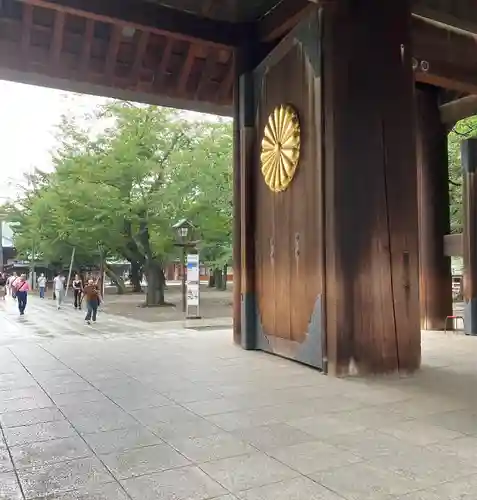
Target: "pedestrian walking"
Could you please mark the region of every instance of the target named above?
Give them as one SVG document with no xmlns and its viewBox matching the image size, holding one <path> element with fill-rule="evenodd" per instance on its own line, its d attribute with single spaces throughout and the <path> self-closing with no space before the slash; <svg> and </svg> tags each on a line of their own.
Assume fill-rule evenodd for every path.
<svg viewBox="0 0 477 500">
<path fill-rule="evenodd" d="M 37 286 L 38 284 L 40 298 L 43 299 L 45 298 L 46 284 L 47 280 L 43 272 L 37 280 Z"/>
<path fill-rule="evenodd" d="M 80 276 L 77 273 L 72 283 L 72 287 L 74 295 L 74 307 L 75 309 L 79 309 L 81 310 L 83 283 Z"/>
<path fill-rule="evenodd" d="M 9 292 L 10 296 L 14 299 L 16 298 L 16 291 L 14 285 L 14 284 L 18 278 L 18 277 L 15 271 L 8 279 L 7 285 Z"/>
<path fill-rule="evenodd" d="M 101 302 L 101 297 L 99 289 L 97 285 L 95 284 L 93 279 L 89 279 L 86 285 L 83 290 L 83 296 L 85 297 L 87 306 L 87 313 L 85 317 L 85 321 L 87 324 L 91 324 L 91 321 L 96 322 L 98 308 Z"/>
<path fill-rule="evenodd" d="M 0 299 L 4 301 L 5 299 L 6 293 L 6 289 L 7 279 L 5 273 L 1 273 L 0 276 Z"/>
<path fill-rule="evenodd" d="M 57 309 L 59 310 L 62 304 L 64 299 L 65 289 L 65 278 L 60 271 L 55 277 L 53 281 L 54 281 L 54 292 L 56 299 Z"/>
<path fill-rule="evenodd" d="M 15 282 L 16 294 L 18 301 L 18 306 L 20 315 L 24 315 L 24 313 L 27 303 L 27 294 L 30 289 L 30 285 L 26 279 L 26 275 L 22 274 Z"/>
</svg>

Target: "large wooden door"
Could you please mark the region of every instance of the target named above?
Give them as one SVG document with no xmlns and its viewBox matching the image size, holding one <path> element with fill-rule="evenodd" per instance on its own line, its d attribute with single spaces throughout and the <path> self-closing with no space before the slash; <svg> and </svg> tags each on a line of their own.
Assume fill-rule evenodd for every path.
<svg viewBox="0 0 477 500">
<path fill-rule="evenodd" d="M 256 141 L 254 169 L 255 245 L 255 286 L 257 301 L 257 347 L 261 349 L 318 367 L 323 369 L 324 309 L 323 299 L 324 289 L 322 163 L 320 18 L 318 10 L 274 50 L 254 72 L 254 89 L 256 105 Z M 264 128 L 274 108 L 281 105 L 291 105 L 298 113 L 301 131 L 300 160 L 293 180 L 285 191 L 277 193 L 272 191 L 265 182 L 260 167 L 260 148 Z"/>
</svg>

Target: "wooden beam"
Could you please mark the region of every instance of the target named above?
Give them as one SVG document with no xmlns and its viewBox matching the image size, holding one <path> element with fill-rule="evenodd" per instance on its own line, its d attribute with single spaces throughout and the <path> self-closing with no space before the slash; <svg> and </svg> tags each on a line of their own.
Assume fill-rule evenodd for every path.
<svg viewBox="0 0 477 500">
<path fill-rule="evenodd" d="M 83 76 L 87 74 L 88 70 L 92 44 L 94 35 L 94 27 L 95 21 L 92 19 L 87 19 L 86 24 L 85 33 L 82 46 L 80 60 L 79 69 L 79 73 Z"/>
<path fill-rule="evenodd" d="M 235 81 L 237 77 L 236 75 L 235 62 L 236 57 L 235 53 L 231 53 L 229 69 L 227 75 L 221 85 L 218 98 L 218 102 L 224 102 L 228 100 L 233 87 Z"/>
<path fill-rule="evenodd" d="M 202 18 L 179 10 L 161 6 L 152 2 L 141 2 L 140 6 L 136 0 L 109 1 L 105 0 L 20 0 L 26 3 L 50 9 L 59 10 L 71 14 L 90 18 L 99 21 L 109 23 L 117 23 L 130 26 L 140 30 L 147 30 L 157 34 L 171 36 L 175 38 L 190 41 L 195 41 L 222 46 L 235 46 L 239 44 L 242 38 L 241 25 L 228 22 Z"/>
<path fill-rule="evenodd" d="M 201 97 L 200 96 L 211 81 L 212 77 L 218 61 L 219 57 L 219 50 L 209 50 L 206 55 L 206 59 L 204 67 L 202 71 L 195 95 L 197 99 Z"/>
<path fill-rule="evenodd" d="M 111 26 L 112 30 L 105 63 L 105 74 L 108 81 L 113 80 L 114 76 L 114 72 L 116 64 L 117 56 L 122 35 L 122 27 L 117 25 Z"/>
<path fill-rule="evenodd" d="M 161 60 L 157 68 L 156 72 L 154 76 L 154 82 L 153 87 L 157 90 L 163 90 L 164 85 L 167 75 L 167 70 L 172 54 L 174 43 L 174 39 L 168 38 L 162 56 Z"/>
<path fill-rule="evenodd" d="M 453 125 L 460 120 L 477 114 L 477 95 L 470 95 L 444 104 L 440 106 L 441 121 L 444 123 Z"/>
<path fill-rule="evenodd" d="M 412 10 L 414 15 L 441 25 L 445 27 L 451 28 L 455 31 L 468 34 L 477 35 L 477 23 L 467 19 L 467 16 L 457 17 L 447 12 L 442 9 L 438 9 L 426 6 L 426 0 L 421 0 L 414 3 Z"/>
<path fill-rule="evenodd" d="M 55 15 L 53 33 L 52 39 L 50 47 L 50 64 L 55 68 L 58 64 L 62 48 L 63 40 L 63 34 L 66 15 L 65 12 L 57 11 Z"/>
<path fill-rule="evenodd" d="M 142 68 L 142 64 L 143 58 L 149 42 L 150 33 L 146 31 L 141 31 L 134 55 L 134 61 L 133 66 L 131 72 L 131 76 L 132 84 L 136 85 L 140 77 L 140 72 Z"/>
<path fill-rule="evenodd" d="M 313 10 L 317 8 L 315 0 L 282 0 L 277 6 L 262 18 L 258 24 L 258 36 L 261 41 L 266 42 L 273 41 L 283 36 L 288 32 L 302 19 Z"/>
<path fill-rule="evenodd" d="M 33 16 L 33 5 L 24 4 L 23 7 L 22 17 L 21 32 L 21 48 L 22 56 L 26 57 L 29 49 L 31 36 L 31 31 Z"/>
<path fill-rule="evenodd" d="M 182 67 L 179 78 L 178 83 L 177 90 L 180 95 L 186 92 L 188 80 L 195 60 L 196 54 L 196 45 L 191 44 L 188 50 L 186 59 Z"/>
<path fill-rule="evenodd" d="M 477 94 L 477 74 L 474 69 L 458 64 L 453 64 L 435 59 L 431 59 L 436 56 L 430 52 L 429 57 L 422 59 L 416 59 L 418 66 L 415 71 L 415 80 L 421 83 L 425 83 L 444 88 L 472 94 Z M 428 69 L 425 71 L 418 65 L 424 60 L 428 65 Z"/>
</svg>

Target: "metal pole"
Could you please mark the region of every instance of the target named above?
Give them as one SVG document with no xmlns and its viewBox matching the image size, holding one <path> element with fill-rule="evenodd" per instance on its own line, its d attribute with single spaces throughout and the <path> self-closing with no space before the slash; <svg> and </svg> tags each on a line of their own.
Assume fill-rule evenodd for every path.
<svg viewBox="0 0 477 500">
<path fill-rule="evenodd" d="M 186 252 L 186 247 L 184 244 L 182 247 L 182 266 L 183 264 L 182 271 L 182 305 L 183 313 L 186 313 L 187 308 L 186 305 Z"/>
<path fill-rule="evenodd" d="M 69 269 L 67 282 L 66 283 L 65 298 L 65 300 L 69 289 L 69 285 L 71 277 L 73 264 L 75 253 L 75 247 L 73 247 Z"/>
</svg>

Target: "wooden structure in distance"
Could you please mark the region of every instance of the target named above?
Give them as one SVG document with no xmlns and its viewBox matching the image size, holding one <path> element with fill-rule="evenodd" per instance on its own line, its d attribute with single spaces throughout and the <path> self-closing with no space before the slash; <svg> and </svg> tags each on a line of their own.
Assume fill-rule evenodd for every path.
<svg viewBox="0 0 477 500">
<path fill-rule="evenodd" d="M 3 0 L 0 4 L 0 78 L 10 79 L 69 90 L 140 101 L 231 116 L 234 75 L 234 50 L 241 46 L 248 37 L 259 37 L 265 53 L 317 3 L 306 0 L 291 0 L 232 1 L 207 0 L 196 2 L 197 8 L 191 12 L 190 3 L 183 0 L 158 1 L 154 2 L 126 0 L 117 3 L 104 0 Z M 440 0 L 441 7 L 436 10 L 434 1 L 421 0 L 413 2 L 412 40 L 416 81 L 428 83 L 459 92 L 459 96 L 477 93 L 477 77 L 474 68 L 477 63 L 474 38 L 469 31 L 477 22 L 469 22 L 474 16 L 470 0 L 462 0 L 458 16 L 452 12 L 453 1 Z M 450 24 L 444 25 L 443 18 Z"/>
</svg>

